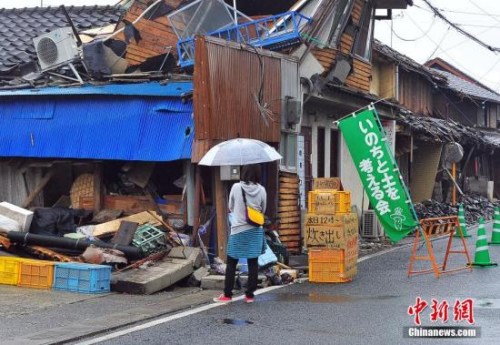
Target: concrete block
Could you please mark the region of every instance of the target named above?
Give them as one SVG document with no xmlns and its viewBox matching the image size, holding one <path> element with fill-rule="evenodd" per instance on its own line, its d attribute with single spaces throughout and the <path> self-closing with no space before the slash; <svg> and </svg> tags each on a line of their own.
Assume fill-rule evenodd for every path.
<svg viewBox="0 0 500 345">
<path fill-rule="evenodd" d="M 201 280 L 201 288 L 205 289 L 216 290 L 222 290 L 224 289 L 224 285 L 225 277 L 220 275 L 208 275 L 210 276 L 203 277 Z"/>
<path fill-rule="evenodd" d="M 203 278 L 209 275 L 210 275 L 209 270 L 209 268 L 205 267 L 201 267 L 194 271 L 193 273 L 190 277 L 188 283 L 189 286 L 200 286 L 202 279 Z"/>
<path fill-rule="evenodd" d="M 33 212 L 14 205 L 7 202 L 0 202 L 0 214 L 15 221 L 21 225 L 21 231 L 28 232 L 30 228 L 33 217 Z"/>
<path fill-rule="evenodd" d="M 167 258 L 158 262 L 152 266 L 148 266 L 129 270 L 124 272 L 113 274 L 111 282 L 111 287 L 112 291 L 124 292 L 132 294 L 151 294 L 157 292 L 166 288 L 185 278 L 193 273 L 193 265 L 191 261 L 184 259 Z"/>
<path fill-rule="evenodd" d="M 172 248 L 167 257 L 171 258 L 184 259 L 189 260 L 192 264 L 195 269 L 200 267 L 202 262 L 203 256 L 202 252 L 201 252 L 200 248 L 189 247 L 185 247 L 179 246 L 181 247 L 176 247 Z"/>
</svg>

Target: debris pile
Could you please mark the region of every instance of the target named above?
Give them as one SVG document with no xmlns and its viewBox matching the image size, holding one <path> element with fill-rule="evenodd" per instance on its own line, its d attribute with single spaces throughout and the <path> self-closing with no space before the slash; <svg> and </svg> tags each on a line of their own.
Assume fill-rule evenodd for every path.
<svg viewBox="0 0 500 345">
<path fill-rule="evenodd" d="M 454 215 L 458 214 L 459 203 L 464 203 L 466 221 L 468 225 L 476 224 L 481 216 L 485 219 L 492 219 L 493 217 L 495 207 L 500 205 L 499 203 L 491 203 L 486 197 L 476 194 L 470 194 L 468 195 L 464 195 L 457 205 L 452 205 L 449 203 L 443 203 L 433 200 L 427 200 L 421 203 L 415 204 L 415 209 L 419 218 L 419 219 L 440 217 Z"/>
</svg>

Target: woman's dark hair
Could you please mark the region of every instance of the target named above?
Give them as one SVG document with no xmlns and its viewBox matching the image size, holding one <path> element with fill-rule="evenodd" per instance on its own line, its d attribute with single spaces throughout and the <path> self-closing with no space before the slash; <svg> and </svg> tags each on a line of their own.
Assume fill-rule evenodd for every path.
<svg viewBox="0 0 500 345">
<path fill-rule="evenodd" d="M 261 166 L 258 164 L 252 164 L 248 165 L 244 165 L 241 169 L 241 181 L 248 183 L 261 183 Z"/>
</svg>

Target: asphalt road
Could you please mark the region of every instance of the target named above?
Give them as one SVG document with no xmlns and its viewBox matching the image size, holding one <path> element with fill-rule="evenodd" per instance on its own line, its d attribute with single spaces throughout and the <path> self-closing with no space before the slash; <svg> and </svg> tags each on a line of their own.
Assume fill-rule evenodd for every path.
<svg viewBox="0 0 500 345">
<path fill-rule="evenodd" d="M 106 335 L 112 339 L 100 339 L 99 344 L 180 344 L 184 345 L 229 344 L 351 344 L 493 344 L 500 344 L 500 267 L 459 272 L 436 279 L 433 275 L 421 275 L 408 278 L 406 274 L 411 247 L 402 247 L 388 253 L 373 257 L 358 264 L 358 276 L 353 282 L 345 284 L 315 284 L 309 283 L 295 284 L 259 295 L 253 305 L 246 305 L 240 300 L 224 306 L 205 305 L 206 310 L 187 316 L 165 322 L 161 319 L 156 321 L 157 325 L 116 337 L 111 333 Z M 430 304 L 421 314 L 422 324 L 432 326 L 470 326 L 465 320 L 454 321 L 453 305 L 456 301 L 463 302 L 468 298 L 473 298 L 474 327 L 480 327 L 481 337 L 473 339 L 420 339 L 403 337 L 403 328 L 415 325 L 414 316 L 408 315 L 408 308 L 416 303 L 417 296 Z M 447 322 L 443 323 L 442 318 L 434 322 L 430 321 L 432 299 L 449 304 Z M 490 247 L 491 260 L 500 262 L 500 246 Z M 438 258 L 442 258 L 445 242 L 439 239 L 434 245 Z M 464 257 L 454 253 L 450 265 L 455 267 L 464 264 Z M 473 259 L 475 241 L 474 237 L 468 240 L 469 250 Z"/>
</svg>

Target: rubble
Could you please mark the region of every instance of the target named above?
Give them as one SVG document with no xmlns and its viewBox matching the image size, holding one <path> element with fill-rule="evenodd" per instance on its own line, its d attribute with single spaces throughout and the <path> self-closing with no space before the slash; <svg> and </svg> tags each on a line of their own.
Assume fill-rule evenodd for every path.
<svg viewBox="0 0 500 345">
<path fill-rule="evenodd" d="M 468 225 L 477 223 L 478 219 L 482 216 L 485 220 L 492 219 L 494 212 L 494 208 L 500 205 L 498 202 L 494 203 L 490 202 L 486 197 L 475 194 L 470 194 L 468 195 L 464 195 L 457 203 L 457 205 L 452 205 L 449 203 L 442 203 L 431 199 L 420 203 L 415 204 L 415 209 L 419 218 L 419 219 L 440 217 L 453 215 L 457 215 L 460 202 L 464 204 L 466 221 Z"/>
</svg>

